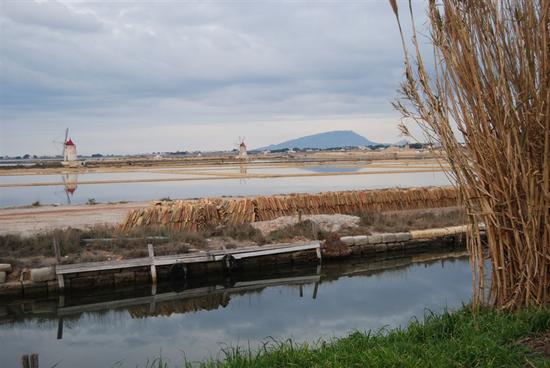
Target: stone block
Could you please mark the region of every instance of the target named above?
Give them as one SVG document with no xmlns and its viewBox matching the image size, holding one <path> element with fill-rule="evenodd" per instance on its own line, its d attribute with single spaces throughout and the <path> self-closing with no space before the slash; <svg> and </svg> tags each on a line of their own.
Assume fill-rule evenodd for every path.
<svg viewBox="0 0 550 368">
<path fill-rule="evenodd" d="M 351 236 L 345 236 L 340 238 L 340 241 L 346 245 L 351 246 L 355 245 L 355 237 Z"/>
<path fill-rule="evenodd" d="M 375 252 L 385 252 L 389 249 L 388 248 L 386 243 L 378 243 L 380 244 L 375 244 Z"/>
<path fill-rule="evenodd" d="M 400 233 L 395 233 L 395 237 L 396 237 L 395 241 L 398 242 L 405 242 L 410 241 L 412 237 L 410 233 L 408 232 L 402 232 Z"/>
<path fill-rule="evenodd" d="M 55 268 L 53 267 L 45 267 L 41 268 L 37 268 L 31 269 L 31 281 L 36 282 L 44 282 L 54 280 L 56 279 Z"/>
<path fill-rule="evenodd" d="M 12 272 L 12 268 L 11 264 L 0 264 L 0 272 L 4 272 L 8 273 Z"/>
<path fill-rule="evenodd" d="M 382 242 L 385 243 L 389 243 L 396 242 L 396 234 L 392 233 L 387 233 L 382 235 Z"/>
<path fill-rule="evenodd" d="M 397 242 L 393 243 L 387 243 L 387 250 L 390 251 L 399 251 L 404 249 L 404 243 L 402 242 Z"/>
<path fill-rule="evenodd" d="M 373 244 L 366 244 L 368 245 L 359 246 L 361 250 L 361 254 L 365 255 L 372 254 L 376 252 L 376 246 Z"/>
<path fill-rule="evenodd" d="M 382 235 L 380 234 L 375 234 L 377 235 L 372 235 L 368 236 L 368 244 L 377 244 L 382 243 Z"/>
<path fill-rule="evenodd" d="M 7 276 L 6 272 L 2 271 L 0 273 L 0 284 L 2 284 L 6 282 L 6 278 Z"/>
<path fill-rule="evenodd" d="M 359 256 L 361 253 L 361 246 L 354 246 L 352 247 L 351 248 L 351 254 L 354 256 Z"/>
<path fill-rule="evenodd" d="M 368 244 L 368 236 L 364 235 L 358 235 L 360 236 L 355 236 L 354 238 L 355 242 L 354 240 L 355 245 L 364 245 Z"/>
<path fill-rule="evenodd" d="M 411 249 L 418 249 L 425 248 L 429 242 L 425 241 L 409 241 L 404 244 L 404 249 L 410 250 Z"/>
</svg>

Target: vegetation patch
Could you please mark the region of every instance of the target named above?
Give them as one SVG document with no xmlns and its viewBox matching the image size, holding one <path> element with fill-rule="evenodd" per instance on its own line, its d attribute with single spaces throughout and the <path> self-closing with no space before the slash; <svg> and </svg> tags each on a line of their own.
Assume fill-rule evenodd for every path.
<svg viewBox="0 0 550 368">
<path fill-rule="evenodd" d="M 200 367 L 208 368 L 257 367 L 436 367 L 550 367 L 550 359 L 520 341 L 531 336 L 538 336 L 550 330 L 550 309 L 526 309 L 513 313 L 484 308 L 473 314 L 470 306 L 453 313 L 433 314 L 427 315 L 424 322 L 413 320 L 407 328 L 364 332 L 354 332 L 347 337 L 330 341 L 320 341 L 314 344 L 296 344 L 289 340 L 282 342 L 271 342 L 256 351 L 238 348 L 223 349 L 224 358 L 200 363 Z M 151 368 L 178 366 L 158 358 L 146 366 Z M 198 365 L 184 361 L 183 366 L 189 367 Z"/>
</svg>

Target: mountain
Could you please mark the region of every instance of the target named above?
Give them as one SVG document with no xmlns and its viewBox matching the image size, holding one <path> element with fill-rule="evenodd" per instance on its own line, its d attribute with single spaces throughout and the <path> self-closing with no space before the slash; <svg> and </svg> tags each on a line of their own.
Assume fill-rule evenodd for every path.
<svg viewBox="0 0 550 368">
<path fill-rule="evenodd" d="M 362 136 L 350 130 L 343 131 L 332 131 L 306 136 L 286 141 L 278 144 L 274 144 L 266 147 L 258 148 L 258 150 L 271 150 L 290 149 L 294 148 L 303 149 L 311 148 L 312 149 L 324 149 L 338 147 L 345 147 L 368 146 L 377 145 L 378 143 L 373 142 Z"/>
</svg>

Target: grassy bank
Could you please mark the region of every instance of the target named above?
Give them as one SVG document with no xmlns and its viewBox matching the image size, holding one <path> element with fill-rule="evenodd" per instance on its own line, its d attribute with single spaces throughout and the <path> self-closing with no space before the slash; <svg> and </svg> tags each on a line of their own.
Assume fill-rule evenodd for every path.
<svg viewBox="0 0 550 368">
<path fill-rule="evenodd" d="M 224 360 L 201 363 L 201 367 L 209 368 L 236 367 L 550 367 L 550 309 L 526 309 L 516 313 L 508 313 L 484 309 L 474 316 L 468 306 L 458 312 L 427 316 L 425 322 L 414 321 L 405 329 L 365 333 L 355 332 L 347 337 L 329 342 L 319 342 L 313 345 L 296 345 L 289 342 L 269 345 L 256 352 L 234 349 L 226 350 Z M 158 359 L 146 365 L 150 368 L 177 366 Z M 191 366 L 188 362 L 180 366 Z"/>
</svg>

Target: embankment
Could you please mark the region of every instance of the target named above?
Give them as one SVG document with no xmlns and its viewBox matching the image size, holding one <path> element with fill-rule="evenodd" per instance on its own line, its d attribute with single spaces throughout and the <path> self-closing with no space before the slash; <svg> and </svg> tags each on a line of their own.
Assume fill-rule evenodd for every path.
<svg viewBox="0 0 550 368">
<path fill-rule="evenodd" d="M 321 242 L 317 241 L 306 243 L 278 244 L 243 248 L 160 256 L 155 256 L 153 244 L 148 245 L 149 257 L 86 263 L 64 264 L 62 255 L 56 250 L 58 264 L 50 267 L 28 269 L 21 273 L 20 280 L 0 284 L 0 296 L 13 298 L 43 295 L 53 296 L 66 291 L 73 292 L 87 292 L 94 289 L 108 290 L 129 285 L 156 285 L 158 281 L 175 280 L 182 282 L 211 279 L 231 280 L 234 275 L 251 272 L 262 272 L 285 265 L 320 264 L 325 260 L 345 258 L 351 256 L 368 258 L 383 254 L 399 252 L 403 253 L 416 252 L 428 249 L 443 249 L 456 246 L 463 246 L 463 235 L 467 230 L 467 226 L 457 226 L 441 229 L 357 236 L 331 239 Z M 5 263 L 5 271 L 0 272 L 5 277 L 12 269 L 11 265 Z"/>
</svg>

